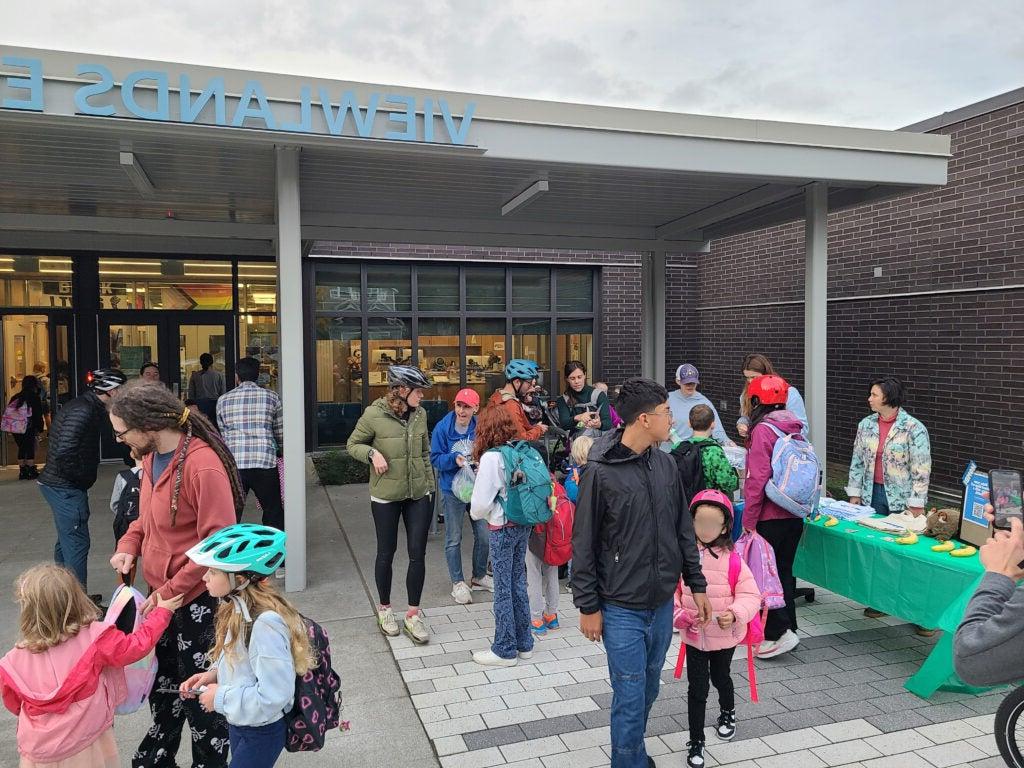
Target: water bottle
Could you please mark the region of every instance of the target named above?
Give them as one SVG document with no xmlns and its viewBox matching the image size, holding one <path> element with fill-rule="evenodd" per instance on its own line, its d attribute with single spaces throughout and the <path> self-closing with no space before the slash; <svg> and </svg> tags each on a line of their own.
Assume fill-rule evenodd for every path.
<svg viewBox="0 0 1024 768">
<path fill-rule="evenodd" d="M 673 450 L 679 446 L 683 441 L 673 426 L 670 430 L 669 440 L 671 444 Z"/>
</svg>

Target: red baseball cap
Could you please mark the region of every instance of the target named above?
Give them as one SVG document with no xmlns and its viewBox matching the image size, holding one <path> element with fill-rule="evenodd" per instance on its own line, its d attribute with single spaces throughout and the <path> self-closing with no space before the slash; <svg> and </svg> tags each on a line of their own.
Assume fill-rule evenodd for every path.
<svg viewBox="0 0 1024 768">
<path fill-rule="evenodd" d="M 463 388 L 455 395 L 454 402 L 461 403 L 474 407 L 478 407 L 480 403 L 480 396 L 476 390 L 469 388 Z"/>
</svg>

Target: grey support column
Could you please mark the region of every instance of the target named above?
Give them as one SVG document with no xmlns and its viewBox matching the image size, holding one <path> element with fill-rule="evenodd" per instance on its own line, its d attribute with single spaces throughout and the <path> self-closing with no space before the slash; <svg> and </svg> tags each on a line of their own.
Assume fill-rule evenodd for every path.
<svg viewBox="0 0 1024 768">
<path fill-rule="evenodd" d="M 827 227 L 828 189 L 825 183 L 815 182 L 805 190 L 805 209 L 806 213 L 805 236 L 806 269 L 805 284 L 805 357 L 804 366 L 805 396 L 811 441 L 824 468 L 827 459 L 826 432 L 827 323 Z"/>
<path fill-rule="evenodd" d="M 642 310 L 643 332 L 641 346 L 642 376 L 664 383 L 666 362 L 665 361 L 666 307 L 665 303 L 666 255 L 664 247 L 658 247 L 642 256 Z"/>
<path fill-rule="evenodd" d="M 287 534 L 287 566 L 285 586 L 287 592 L 304 590 L 306 586 L 306 517 L 304 361 L 302 275 L 302 263 L 299 175 L 300 148 L 277 146 L 276 151 L 276 203 L 280 376 L 284 418 L 284 493 L 285 527 Z"/>
</svg>

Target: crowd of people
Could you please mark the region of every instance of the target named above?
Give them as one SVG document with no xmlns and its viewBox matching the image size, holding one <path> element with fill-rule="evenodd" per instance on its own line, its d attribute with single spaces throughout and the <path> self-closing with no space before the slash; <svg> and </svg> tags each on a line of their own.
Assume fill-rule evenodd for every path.
<svg viewBox="0 0 1024 768">
<path fill-rule="evenodd" d="M 431 433 L 423 404 L 431 379 L 416 366 L 391 365 L 386 394 L 366 408 L 348 440 L 347 453 L 370 466 L 370 509 L 376 533 L 377 622 L 381 633 L 427 644 L 431 635 L 422 603 L 435 493 L 440 493 L 445 525 L 445 555 L 453 602 L 468 605 L 477 591 L 493 592 L 494 642 L 472 657 L 481 666 L 511 666 L 531 657 L 536 638 L 559 628 L 559 568 L 565 566 L 582 634 L 606 648 L 612 694 L 612 766 L 648 766 L 643 737 L 673 632 L 680 632 L 688 657 L 690 733 L 687 765 L 705 765 L 703 720 L 711 685 L 719 692 L 717 734 L 730 740 L 739 728 L 729 667 L 736 647 L 755 634 L 757 656 L 772 659 L 798 647 L 794 560 L 803 530 L 802 518 L 770 492 L 777 443 L 808 440 L 804 401 L 763 355 L 749 355 L 742 363 L 740 447 L 728 438 L 714 405 L 699 390 L 700 372 L 689 362 L 677 367 L 675 392 L 647 379 L 630 379 L 614 390 L 588 381 L 585 364 L 572 360 L 564 369 L 566 391 L 551 402 L 540 402 L 537 363 L 512 359 L 505 368 L 505 383 L 482 405 L 478 391 L 462 388 Z M 60 696 L 40 702 L 40 690 L 57 690 L 77 655 L 95 653 L 88 677 L 116 687 L 116 669 L 155 648 L 157 671 L 149 701 L 153 723 L 131 761 L 136 766 L 173 766 L 185 723 L 190 726 L 194 759 L 210 765 L 272 766 L 286 739 L 283 713 L 293 706 L 291 682 L 315 663 L 301 617 L 273 587 L 272 576 L 283 572 L 285 531 L 278 470 L 282 430 L 280 398 L 257 385 L 258 363 L 246 357 L 236 365 L 236 387 L 227 393 L 206 366 L 194 376 L 195 397 L 184 403 L 159 381 L 127 381 L 117 369 L 95 371 L 88 392 L 64 405 L 52 422 L 48 462 L 38 481 L 58 530 L 54 561 L 75 576 L 48 579 L 31 570 L 19 580 L 23 639 L 0 663 L 5 703 L 42 708 L 52 719 L 34 717 L 20 746 L 26 765 L 45 765 L 74 756 L 39 729 L 70 718 Z M 871 383 L 868 402 L 872 412 L 858 427 L 847 489 L 853 503 L 869 500 L 876 512 L 922 514 L 931 472 L 927 429 L 904 410 L 902 385 L 893 378 Z M 145 622 L 132 634 L 109 634 L 97 620 L 98 596 L 87 597 L 88 490 L 96 480 L 100 423 L 106 418 L 135 461 L 110 504 L 123 523 L 110 565 L 127 579 L 138 566 L 150 593 L 141 607 Z M 759 535 L 773 551 L 782 595 L 761 627 L 762 586 L 737 550 Z M 108 708 L 99 708 L 71 743 L 88 765 L 117 765 Z M 392 602 L 393 565 L 400 524 L 405 529 L 408 558 L 404 614 Z M 248 490 L 254 490 L 264 514 L 262 527 L 239 523 Z M 27 377 L 15 404 L 36 416 L 32 382 Z M 469 579 L 463 566 L 462 537 L 467 516 L 473 539 Z M 552 435 L 563 441 L 564 455 L 550 449 Z M 32 662 L 44 653 L 48 672 Z"/>
</svg>

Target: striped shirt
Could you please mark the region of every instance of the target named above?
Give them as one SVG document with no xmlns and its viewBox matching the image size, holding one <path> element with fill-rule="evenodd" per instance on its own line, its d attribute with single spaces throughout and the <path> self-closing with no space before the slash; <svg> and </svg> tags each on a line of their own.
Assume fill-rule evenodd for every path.
<svg viewBox="0 0 1024 768">
<path fill-rule="evenodd" d="M 283 413 L 281 401 L 276 392 L 259 387 L 255 382 L 246 381 L 217 400 L 217 416 L 218 426 L 224 439 L 234 458 L 239 469 L 272 468 L 277 466 L 277 448 L 283 444 Z"/>
</svg>

